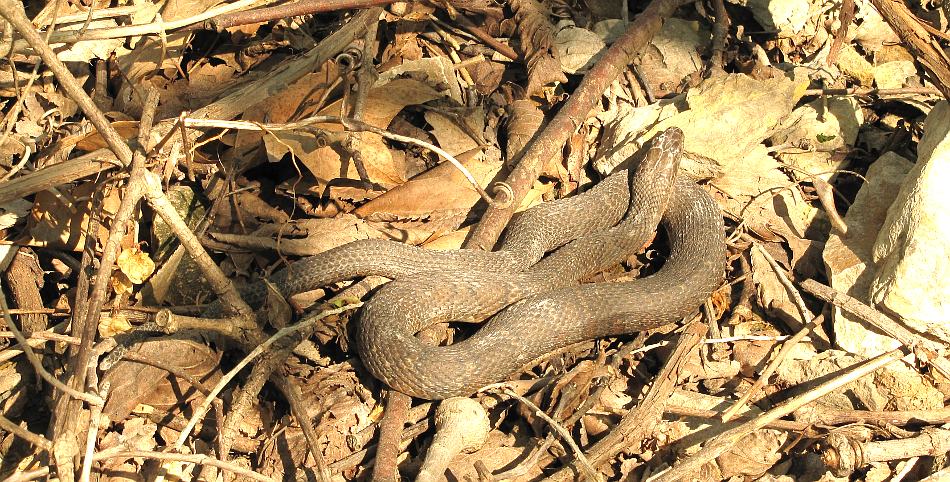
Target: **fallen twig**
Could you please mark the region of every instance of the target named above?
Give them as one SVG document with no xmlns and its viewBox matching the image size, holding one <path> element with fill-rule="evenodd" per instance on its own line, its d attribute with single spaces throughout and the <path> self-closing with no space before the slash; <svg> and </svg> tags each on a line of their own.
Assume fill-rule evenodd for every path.
<svg viewBox="0 0 950 482">
<path fill-rule="evenodd" d="M 665 18 L 669 17 L 675 9 L 688 2 L 684 0 L 654 0 L 629 26 L 626 31 L 588 72 L 579 86 L 542 131 L 537 133 L 517 161 L 517 165 L 503 184 L 512 190 L 510 202 L 507 207 L 490 206 L 481 221 L 475 228 L 465 244 L 466 248 L 489 250 L 494 246 L 500 234 L 538 176 L 544 163 L 558 154 L 565 143 L 600 100 L 605 90 L 634 59 L 634 55 L 649 42 L 660 28 Z"/>
<path fill-rule="evenodd" d="M 587 456 L 592 466 L 596 467 L 607 462 L 623 449 L 640 444 L 643 439 L 651 434 L 662 414 L 671 392 L 679 380 L 680 371 L 685 360 L 700 344 L 706 332 L 706 325 L 698 322 L 689 323 L 680 336 L 676 346 L 663 367 L 654 380 L 653 384 L 638 406 L 626 413 L 612 430 L 588 450 Z M 547 479 L 547 481 L 566 481 L 577 475 L 579 471 L 572 465 L 560 470 Z"/>
<path fill-rule="evenodd" d="M 735 445 L 747 435 L 762 428 L 823 396 L 879 369 L 903 356 L 901 350 L 897 349 L 858 363 L 847 369 L 839 376 L 835 377 L 807 392 L 784 402 L 753 420 L 725 432 L 711 440 L 697 453 L 655 478 L 650 482 L 671 482 L 687 478 L 698 470 L 704 464 L 711 461 Z"/>
</svg>

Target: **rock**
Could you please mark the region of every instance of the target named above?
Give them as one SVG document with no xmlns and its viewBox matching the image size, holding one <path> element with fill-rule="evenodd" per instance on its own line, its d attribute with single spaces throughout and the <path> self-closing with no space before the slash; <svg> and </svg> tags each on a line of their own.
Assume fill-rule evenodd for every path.
<svg viewBox="0 0 950 482">
<path fill-rule="evenodd" d="M 896 197 L 904 176 L 914 166 L 911 162 L 889 151 L 883 155 L 872 164 L 866 175 L 867 181 L 859 191 L 845 218 L 849 233 L 844 237 L 835 232 L 830 235 L 823 252 L 823 258 L 831 286 L 841 292 L 866 302 L 874 273 L 872 251 L 873 243 L 886 217 L 888 208 Z M 869 328 L 866 322 L 843 311 L 837 307 L 833 308 L 833 322 L 837 345 L 848 352 L 868 357 L 872 357 L 897 347 L 899 343 L 892 338 Z"/>
<path fill-rule="evenodd" d="M 878 64 L 873 69 L 875 87 L 882 89 L 894 89 L 903 87 L 909 78 L 916 75 L 916 65 L 911 60 L 897 60 Z"/>
<path fill-rule="evenodd" d="M 888 210 L 886 219 L 873 248 L 873 258 L 879 267 L 870 287 L 871 300 L 880 309 L 898 316 L 913 329 L 936 336 L 945 341 L 950 341 L 950 234 L 950 198 L 946 187 L 950 181 L 950 104 L 944 101 L 937 104 L 927 117 L 924 127 L 924 135 L 918 146 L 918 161 L 905 178 L 897 198 Z"/>
<path fill-rule="evenodd" d="M 818 406 L 832 407 L 836 409 L 897 410 L 932 410 L 943 407 L 943 394 L 928 381 L 916 373 L 905 369 L 903 361 L 895 361 L 869 375 L 856 380 L 822 397 L 816 402 Z M 793 386 L 785 395 L 794 396 L 804 393 L 844 370 L 850 368 L 863 361 L 863 357 L 851 355 L 837 350 L 829 350 L 818 353 L 807 359 L 791 359 L 780 365 L 776 372 L 777 383 Z M 796 414 L 796 419 L 808 421 L 811 408 L 800 409 Z"/>
</svg>

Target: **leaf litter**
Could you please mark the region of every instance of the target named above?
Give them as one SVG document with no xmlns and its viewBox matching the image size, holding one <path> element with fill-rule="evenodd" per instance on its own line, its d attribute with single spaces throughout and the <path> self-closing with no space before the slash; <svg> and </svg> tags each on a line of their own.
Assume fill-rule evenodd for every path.
<svg viewBox="0 0 950 482">
<path fill-rule="evenodd" d="M 685 345 L 674 326 L 568 347 L 476 398 L 489 414 L 490 431 L 479 449 L 454 457 L 445 472 L 447 479 L 727 480 L 874 480 L 940 477 L 947 418 L 946 307 L 948 260 L 941 180 L 946 174 L 947 58 L 895 33 L 915 28 L 937 45 L 948 39 L 940 7 L 905 5 L 895 10 L 871 1 L 676 2 L 660 0 L 625 11 L 614 2 L 513 1 L 506 5 L 474 0 L 400 2 L 349 10 L 306 1 L 294 12 L 252 7 L 253 2 L 136 2 L 26 2 L 26 12 L 125 143 L 150 149 L 144 166 L 157 174 L 177 213 L 235 284 L 252 282 L 294 260 L 360 239 L 389 239 L 435 249 L 459 249 L 487 210 L 485 202 L 459 169 L 428 148 L 349 128 L 329 117 L 346 117 L 439 147 L 461 164 L 479 186 L 488 190 L 531 154 L 530 144 L 560 138 L 556 155 L 543 160 L 518 209 L 585 189 L 633 156 L 654 134 L 674 125 L 686 132 L 684 172 L 702 182 L 722 207 L 730 240 L 728 279 L 703 313 L 712 326 L 703 343 Z M 19 424 L 19 432 L 4 426 L 3 475 L 46 471 L 67 480 L 77 468 L 58 459 L 50 466 L 41 433 L 76 442 L 72 455 L 101 479 L 169 477 L 280 480 L 309 474 L 322 480 L 415 477 L 431 449 L 436 403 L 418 402 L 400 420 L 384 420 L 385 387 L 365 373 L 348 339 L 352 315 L 325 317 L 254 362 L 229 385 L 182 450 L 178 441 L 205 396 L 258 341 L 306 316 L 307 305 L 341 307 L 372 288 L 345 282 L 287 302 L 271 295 L 258 324 L 240 334 L 200 325 L 177 333 L 168 311 L 196 315 L 215 296 L 199 262 L 192 261 L 157 206 L 135 208 L 130 223 L 113 223 L 136 175 L 117 167 L 109 140 L 20 35 L 3 39 L 8 62 L 0 77 L 4 116 L 0 163 L 0 213 L 4 239 L 39 261 L 49 282 L 44 289 L 13 276 L 3 278 L 14 324 L 36 314 L 45 324 L 24 333 L 50 373 L 61 379 L 120 343 L 136 346 L 123 360 L 89 380 L 89 392 L 106 396 L 104 407 L 86 405 L 71 418 L 62 394 L 34 384 L 35 367 L 21 362 L 3 365 L 3 416 Z M 673 12 L 601 93 L 583 91 L 601 63 L 617 62 L 606 49 L 624 40 L 630 20 L 659 21 L 658 11 Z M 598 96 L 593 111 L 572 120 L 573 133 L 554 133 L 548 122 L 573 97 Z M 106 260 L 106 249 L 118 250 L 109 290 L 97 293 L 87 278 Z M 625 264 L 648 275 L 663 251 L 662 240 Z M 869 306 L 905 327 L 881 326 L 850 302 Z M 842 436 L 865 457 L 851 462 L 835 439 Z M 673 363 L 678 372 L 669 388 L 653 376 Z M 142 324 L 171 335 L 134 341 Z M 805 286 L 805 279 L 831 285 L 836 297 Z M 24 358 L 8 336 L 3 360 Z M 219 458 L 223 466 L 185 457 L 191 452 Z M 273 128 L 317 116 L 323 119 L 294 129 Z M 87 439 L 99 460 L 81 461 Z M 3 3 L 0 14 L 9 20 L 19 6 Z M 205 121 L 201 128 L 184 128 L 178 118 Z M 389 423 L 399 428 L 394 442 L 382 436 Z M 872 451 L 880 444 L 893 448 L 891 457 Z M 90 168 L 83 156 L 106 160 Z"/>
</svg>

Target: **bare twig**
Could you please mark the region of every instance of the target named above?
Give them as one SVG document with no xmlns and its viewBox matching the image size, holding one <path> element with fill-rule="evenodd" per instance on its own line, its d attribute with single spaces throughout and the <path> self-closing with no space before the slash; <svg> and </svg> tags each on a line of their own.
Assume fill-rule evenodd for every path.
<svg viewBox="0 0 950 482">
<path fill-rule="evenodd" d="M 550 425 L 553 430 L 567 443 L 574 453 L 581 468 L 582 472 L 587 479 L 593 481 L 602 481 L 603 477 L 596 471 L 582 451 L 577 445 L 569 431 L 556 421 L 549 416 L 535 404 L 526 398 L 519 395 L 510 389 L 506 388 L 503 393 L 517 400 L 528 407 L 532 412 Z"/>
<path fill-rule="evenodd" d="M 409 408 L 411 404 L 411 397 L 394 390 L 388 390 L 386 405 L 383 417 L 379 424 L 379 439 L 377 443 L 376 457 L 371 481 L 376 482 L 391 482 L 399 479 L 397 472 L 397 462 L 400 451 L 400 443 Z"/>
<path fill-rule="evenodd" d="M 940 91 L 945 99 L 950 99 L 950 59 L 939 44 L 932 38 L 927 30 L 921 25 L 903 2 L 896 0 L 871 0 L 872 4 L 885 20 L 896 32 L 915 59 L 917 59 L 930 74 L 932 81 Z"/>
<path fill-rule="evenodd" d="M 857 316 L 881 330 L 911 350 L 919 359 L 930 364 L 945 376 L 950 378 L 950 362 L 938 354 L 942 347 L 938 344 L 913 332 L 884 314 L 856 299 L 811 279 L 801 282 L 802 288 L 815 296 Z"/>
<path fill-rule="evenodd" d="M 340 308 L 326 311 L 301 323 L 281 329 L 258 346 L 244 357 L 234 368 L 224 375 L 197 409 L 175 443 L 175 448 L 179 449 L 183 446 L 191 432 L 208 411 L 211 403 L 241 370 L 271 347 L 277 341 L 298 331 L 306 329 L 325 317 L 338 314 L 360 307 L 363 303 L 356 303 Z"/>
<path fill-rule="evenodd" d="M 233 463 L 225 462 L 203 454 L 185 454 L 170 452 L 162 452 L 139 450 L 122 450 L 120 451 L 104 451 L 95 455 L 94 460 L 98 461 L 112 459 L 145 458 L 160 460 L 184 462 L 199 465 L 209 465 L 227 471 L 236 475 L 263 482 L 276 482 L 276 480 Z"/>
<path fill-rule="evenodd" d="M 694 322 L 687 325 L 666 363 L 656 377 L 652 386 L 639 405 L 625 414 L 617 425 L 588 451 L 587 456 L 592 466 L 596 467 L 607 462 L 624 448 L 641 443 L 644 438 L 650 435 L 661 416 L 671 393 L 680 376 L 682 365 L 690 354 L 699 346 L 706 331 L 706 324 Z M 569 481 L 578 471 L 572 465 L 561 469 L 546 480 L 553 481 Z"/>
<path fill-rule="evenodd" d="M 180 31 L 190 31 L 204 28 L 219 31 L 232 27 L 266 22 L 274 20 L 286 19 L 290 17 L 345 10 L 352 10 L 390 4 L 398 0 L 302 0 L 302 1 L 243 11 L 238 11 L 217 16 L 200 23 L 196 23 L 183 27 Z"/>
<path fill-rule="evenodd" d="M 795 346 L 814 330 L 821 317 L 815 317 L 804 305 L 804 301 L 775 259 L 758 243 L 753 241 L 753 249 L 757 250 L 768 262 L 780 283 L 785 287 L 788 294 L 794 300 L 799 312 L 803 326 L 792 338 L 785 342 L 777 355 L 771 359 L 767 365 L 761 372 L 753 385 L 728 409 L 721 416 L 723 423 L 731 420 L 765 385 L 775 371 L 790 354 Z"/>
<path fill-rule="evenodd" d="M 104 401 L 101 397 L 91 394 L 81 392 L 66 385 L 47 371 L 42 365 L 42 363 L 14 322 L 8 313 L 8 307 L 4 296 L 0 296 L 0 311 L 8 328 L 14 335 L 24 353 L 38 375 L 57 389 L 71 397 L 84 401 L 92 405 L 103 405 Z"/>
<path fill-rule="evenodd" d="M 855 12 L 855 7 L 854 0 L 842 0 L 838 14 L 839 26 L 833 35 L 833 39 L 826 61 L 826 65 L 832 65 L 835 63 L 843 42 L 847 40 L 847 35 L 848 29 L 854 18 Z"/>
<path fill-rule="evenodd" d="M 747 435 L 758 430 L 829 393 L 861 378 L 904 356 L 900 350 L 893 350 L 876 357 L 856 364 L 846 370 L 843 374 L 823 383 L 811 390 L 779 405 L 751 421 L 723 433 L 708 442 L 700 451 L 651 481 L 656 482 L 671 482 L 682 479 L 694 473 L 703 465 L 727 451 Z"/>
<path fill-rule="evenodd" d="M 676 8 L 688 2 L 684 0 L 653 0 L 585 76 L 580 85 L 543 131 L 536 134 L 529 146 L 523 151 L 517 165 L 504 183 L 511 189 L 511 201 L 507 208 L 491 206 L 466 243 L 465 247 L 488 250 L 494 246 L 500 234 L 538 176 L 544 163 L 558 154 L 565 143 L 594 106 L 600 101 L 603 93 L 608 87 L 633 60 L 633 56 L 658 32 L 664 19 L 670 16 Z"/>
<path fill-rule="evenodd" d="M 731 22 L 723 0 L 712 0 L 715 17 L 715 21 L 712 28 L 713 35 L 711 43 L 711 53 L 709 63 L 710 69 L 715 69 L 719 71 L 723 71 L 724 63 L 723 55 L 725 50 L 725 45 L 729 29 Z"/>
<path fill-rule="evenodd" d="M 22 439 L 36 447 L 43 450 L 51 450 L 54 442 L 38 434 L 36 434 L 18 425 L 0 414 L 0 429 L 1 429 Z"/>
<path fill-rule="evenodd" d="M 910 87 L 902 88 L 884 89 L 861 87 L 853 87 L 851 88 L 834 88 L 808 89 L 804 91 L 804 96 L 816 96 L 820 95 L 835 96 L 853 95 L 856 96 L 889 96 L 912 95 L 928 95 L 937 96 L 942 95 L 940 90 L 930 87 Z"/>
<path fill-rule="evenodd" d="M 78 30 L 63 30 L 55 32 L 50 36 L 49 44 L 74 43 L 82 41 L 101 40 L 149 35 L 165 35 L 175 30 L 232 12 L 240 11 L 253 6 L 268 2 L 265 0 L 239 0 L 235 2 L 214 7 L 194 16 L 166 22 L 152 22 L 147 24 L 131 25 L 111 28 Z M 16 41 L 11 47 L 14 52 L 22 52 L 26 49 L 26 45 Z M 26 39 L 30 47 L 36 48 L 38 47 L 27 39 Z M 7 50 L 1 50 L 0 55 L 6 55 Z M 34 33 L 37 32 L 31 28 Z"/>
</svg>

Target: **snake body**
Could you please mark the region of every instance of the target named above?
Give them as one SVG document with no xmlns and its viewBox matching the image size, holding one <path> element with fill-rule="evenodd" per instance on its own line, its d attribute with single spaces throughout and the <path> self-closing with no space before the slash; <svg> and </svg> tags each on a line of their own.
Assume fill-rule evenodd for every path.
<svg viewBox="0 0 950 482">
<path fill-rule="evenodd" d="M 362 308 L 356 340 L 361 359 L 371 374 L 399 391 L 421 398 L 438 399 L 469 394 L 489 383 L 499 381 L 548 352 L 585 340 L 645 330 L 674 321 L 696 309 L 722 281 L 725 253 L 724 230 L 718 206 L 705 191 L 690 180 L 676 176 L 684 136 L 679 129 L 673 127 L 656 136 L 634 176 L 619 170 L 582 195 L 543 204 L 529 210 L 510 225 L 504 242 L 497 251 L 428 251 L 394 242 L 373 240 L 357 241 L 299 261 L 271 277 L 272 284 L 285 296 L 356 276 L 375 274 L 396 279 L 379 290 Z M 628 282 L 578 285 L 579 279 L 613 265 L 634 253 L 649 240 L 658 222 L 667 230 L 671 254 L 661 269 L 650 277 Z M 446 346 L 430 346 L 414 335 L 430 324 L 447 321 L 477 321 L 495 315 L 469 339 Z M 252 305 L 263 301 L 264 287 L 261 283 L 244 292 L 245 298 Z"/>
</svg>

